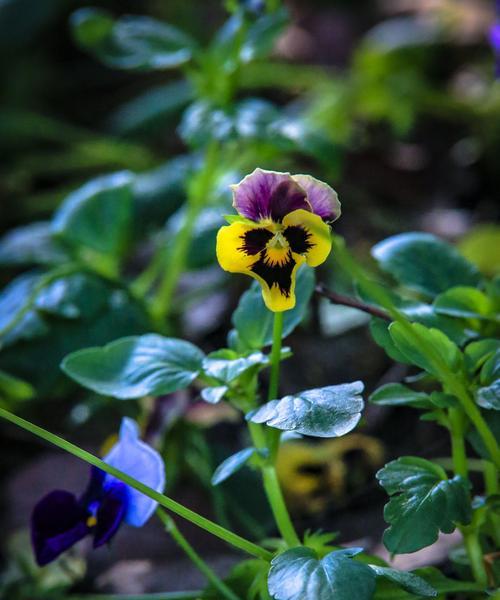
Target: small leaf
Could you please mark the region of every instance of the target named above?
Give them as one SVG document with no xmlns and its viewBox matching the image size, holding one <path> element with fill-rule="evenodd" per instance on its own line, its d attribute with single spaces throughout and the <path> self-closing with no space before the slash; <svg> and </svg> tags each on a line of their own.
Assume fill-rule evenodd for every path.
<svg viewBox="0 0 500 600">
<path fill-rule="evenodd" d="M 211 481 L 212 485 L 218 485 L 230 477 L 247 463 L 255 455 L 260 451 L 253 447 L 248 447 L 232 455 L 226 459 L 216 468 Z"/>
<path fill-rule="evenodd" d="M 427 597 L 437 597 L 437 591 L 421 577 L 412 573 L 404 571 L 400 571 L 395 569 L 373 565 L 370 565 L 378 577 L 382 577 L 391 581 L 410 593 L 420 596 Z"/>
<path fill-rule="evenodd" d="M 384 510 L 384 518 L 391 526 L 384 532 L 384 544 L 391 553 L 411 553 L 434 543 L 437 539 L 439 531 L 450 533 L 455 529 L 456 523 L 469 524 L 471 516 L 471 507 L 469 495 L 470 483 L 458 475 L 451 479 L 444 479 L 434 464 L 429 461 L 412 457 L 403 457 L 389 463 L 377 473 L 377 479 L 391 497 Z"/>
<path fill-rule="evenodd" d="M 473 374 L 480 369 L 487 360 L 498 350 L 500 350 L 500 340 L 491 338 L 489 339 L 485 339 L 478 341 L 469 343 L 465 349 L 464 352 L 465 363 L 469 372 Z"/>
<path fill-rule="evenodd" d="M 103 347 L 89 348 L 72 353 L 63 360 L 62 369 L 69 376 L 82 385 L 100 394 L 122 399 L 142 397 L 148 395 L 162 395 L 187 387 L 199 374 L 204 356 L 198 348 L 189 342 L 173 338 L 167 338 L 154 334 L 148 334 L 142 336 L 128 337 L 117 340 Z"/>
<path fill-rule="evenodd" d="M 363 401 L 360 395 L 364 387 L 361 381 L 309 390 L 293 395 L 286 396 L 280 400 L 272 400 L 247 415 L 246 419 L 256 423 L 265 423 L 269 426 L 282 430 L 295 432 L 316 437 L 338 437 L 344 435 L 353 429 L 360 420 L 363 407 Z"/>
<path fill-rule="evenodd" d="M 248 349 L 260 349 L 272 343 L 273 320 L 273 314 L 264 306 L 260 285 L 255 281 L 242 296 L 238 306 L 233 315 L 232 321 L 238 333 L 239 338 Z M 303 266 L 298 270 L 296 288 L 296 307 L 284 313 L 283 337 L 288 336 L 303 319 L 314 289 L 315 278 L 313 269 Z"/>
<path fill-rule="evenodd" d="M 132 189 L 133 175 L 128 172 L 119 172 L 111 175 L 99 177 L 87 183 L 72 193 L 65 199 L 53 218 L 52 231 L 57 238 L 77 254 L 84 257 L 87 250 L 97 253 L 102 261 L 113 257 L 119 257 L 124 254 L 129 240 L 132 221 Z"/>
<path fill-rule="evenodd" d="M 493 311 L 493 304 L 489 298 L 484 293 L 477 289 L 472 287 L 456 287 L 448 290 L 436 297 L 434 301 L 433 305 L 437 313 L 460 318 L 476 318 L 481 319 L 494 318 Z"/>
<path fill-rule="evenodd" d="M 371 334 L 375 342 L 384 349 L 388 356 L 397 362 L 405 364 L 411 364 L 411 362 L 399 351 L 392 338 L 389 332 L 389 323 L 383 319 L 377 318 L 372 318 L 369 325 Z"/>
<path fill-rule="evenodd" d="M 300 547 L 285 551 L 272 560 L 268 580 L 269 593 L 276 600 L 371 600 L 375 590 L 375 573 L 368 565 L 352 560 L 352 556 L 359 553 L 362 549 L 353 548 L 334 551 L 319 560 L 312 548 Z"/>
<path fill-rule="evenodd" d="M 475 286 L 480 280 L 480 275 L 476 267 L 463 258 L 455 248 L 444 241 L 430 234 L 414 232 L 400 234 L 384 240 L 373 247 L 372 254 L 379 263 L 382 269 L 390 273 L 397 281 L 410 288 L 432 297 L 456 286 Z"/>
<path fill-rule="evenodd" d="M 206 375 L 214 378 L 226 384 L 231 382 L 250 369 L 257 367 L 262 367 L 268 365 L 269 361 L 268 357 L 259 351 L 253 352 L 247 356 L 242 357 L 232 350 L 222 350 L 210 354 L 203 360 L 203 370 Z"/>
<path fill-rule="evenodd" d="M 413 323 L 406 327 L 401 323 L 395 322 L 389 326 L 389 332 L 393 341 L 398 349 L 409 362 L 418 366 L 433 375 L 439 377 L 440 373 L 436 360 L 440 360 L 451 370 L 455 372 L 459 372 L 462 365 L 462 356 L 458 348 L 444 333 L 437 329 L 432 328 L 428 328 L 418 323 Z M 427 348 L 432 347 L 434 357 L 430 357 Z M 424 343 L 426 344 L 426 349 L 421 348 Z M 409 330 L 410 327 L 413 331 Z"/>
<path fill-rule="evenodd" d="M 390 383 L 380 387 L 369 397 L 369 401 L 374 404 L 392 406 L 411 406 L 417 408 L 429 408 L 431 404 L 429 397 L 426 393 L 415 391 L 401 384 L 395 383 Z"/>
<path fill-rule="evenodd" d="M 476 392 L 476 400 L 478 405 L 486 409 L 500 410 L 500 379 L 498 379 L 491 384 L 491 385 L 479 388 Z"/>
<path fill-rule="evenodd" d="M 226 393 L 229 389 L 229 387 L 225 385 L 221 386 L 217 386 L 207 387 L 201 390 L 200 394 L 203 400 L 209 403 L 214 404 L 220 402 Z"/>
<path fill-rule="evenodd" d="M 149 17 L 126 15 L 115 21 L 107 11 L 94 8 L 82 8 L 71 15 L 71 25 L 75 39 L 81 47 L 91 52 L 106 65 L 115 68 L 131 70 L 158 70 L 178 67 L 190 61 L 196 44 L 192 38 L 182 31 L 170 25 Z"/>
</svg>

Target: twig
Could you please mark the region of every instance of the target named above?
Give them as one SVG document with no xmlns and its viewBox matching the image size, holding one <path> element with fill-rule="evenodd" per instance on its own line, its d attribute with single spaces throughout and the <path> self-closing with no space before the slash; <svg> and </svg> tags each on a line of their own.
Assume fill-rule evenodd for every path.
<svg viewBox="0 0 500 600">
<path fill-rule="evenodd" d="M 376 307 L 351 297 L 343 295 L 328 289 L 323 284 L 319 283 L 315 289 L 316 293 L 328 299 L 333 303 L 346 306 L 352 307 L 377 317 L 388 321 L 392 320 L 388 313 Z"/>
</svg>

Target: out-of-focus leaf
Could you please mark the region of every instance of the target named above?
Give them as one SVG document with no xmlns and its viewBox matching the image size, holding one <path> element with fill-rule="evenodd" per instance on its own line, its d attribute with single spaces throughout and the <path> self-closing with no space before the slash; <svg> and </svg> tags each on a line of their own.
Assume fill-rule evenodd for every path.
<svg viewBox="0 0 500 600">
<path fill-rule="evenodd" d="M 249 349 L 260 349 L 272 343 L 273 315 L 264 305 L 260 285 L 256 281 L 242 296 L 238 306 L 233 315 L 232 321 L 241 342 Z M 313 270 L 303 265 L 298 271 L 296 289 L 296 307 L 284 313 L 283 337 L 288 336 L 303 319 L 313 292 L 315 279 Z"/>
<path fill-rule="evenodd" d="M 33 37 L 55 17 L 64 4 L 63 0 L 37 0 L 35 3 L 30 0 L 0 0 L 0 48 L 4 48 L 13 47 L 17 48 L 31 41 Z"/>
<path fill-rule="evenodd" d="M 472 342 L 466 346 L 464 353 L 465 363 L 468 370 L 472 375 L 481 368 L 488 359 L 500 349 L 500 340 L 491 338 L 487 338 L 482 340 Z"/>
<path fill-rule="evenodd" d="M 144 336 L 123 338 L 102 347 L 87 348 L 73 353 L 65 358 L 61 366 L 66 374 L 82 385 L 102 395 L 123 399 L 166 394 L 186 387 L 196 378 L 202 367 L 203 353 L 194 345 L 186 341 L 173 338 L 167 338 L 154 334 L 149 334 Z"/>
<path fill-rule="evenodd" d="M 0 293 L 0 335 L 1 345 L 4 346 L 14 342 L 18 337 L 26 339 L 44 332 L 46 328 L 42 320 L 32 311 L 28 305 L 32 296 L 36 291 L 36 287 L 39 283 L 40 279 L 40 275 L 36 273 L 28 273 L 20 276 L 9 283 Z"/>
<path fill-rule="evenodd" d="M 0 240 L 0 266 L 14 266 L 47 265 L 59 264 L 65 260 L 66 256 L 64 252 L 52 238 L 50 222 L 35 222 L 22 226 L 18 227 L 6 233 Z"/>
<path fill-rule="evenodd" d="M 420 46 L 432 44 L 438 42 L 440 38 L 441 29 L 435 24 L 426 19 L 420 19 L 413 16 L 388 19 L 377 25 L 368 32 L 365 38 L 367 42 L 374 45 L 381 51 L 392 51 L 411 46 Z"/>
<path fill-rule="evenodd" d="M 3 398 L 11 399 L 17 401 L 21 401 L 31 399 L 35 394 L 35 390 L 31 384 L 17 377 L 15 377 L 4 371 L 0 370 L 0 400 Z"/>
<path fill-rule="evenodd" d="M 220 386 L 214 386 L 203 388 L 200 393 L 203 400 L 211 404 L 216 404 L 221 401 L 224 396 L 229 389 L 228 385 L 222 385 Z"/>
<path fill-rule="evenodd" d="M 112 113 L 108 121 L 111 130 L 117 134 L 126 135 L 151 134 L 163 130 L 171 117 L 176 114 L 193 99 L 194 90 L 188 81 L 182 80 L 155 87 L 150 89 L 122 105 Z"/>
<path fill-rule="evenodd" d="M 85 260 L 88 256 L 97 255 L 100 261 L 116 260 L 125 253 L 130 238 L 132 221 L 132 191 L 133 175 L 128 172 L 119 172 L 114 174 L 99 177 L 85 184 L 67 197 L 54 216 L 52 224 L 52 234 L 79 257 Z"/>
<path fill-rule="evenodd" d="M 268 580 L 269 592 L 277 600 L 348 600 L 371 600 L 375 589 L 375 573 L 369 566 L 351 559 L 362 550 L 358 548 L 352 548 L 333 551 L 320 560 L 311 548 L 301 547 L 288 550 L 280 554 L 271 561 L 271 567 Z"/>
<path fill-rule="evenodd" d="M 455 528 L 457 523 L 468 524 L 472 515 L 469 496 L 470 483 L 458 475 L 451 479 L 444 479 L 438 473 L 434 464 L 427 460 L 411 457 L 403 457 L 389 463 L 377 473 L 377 479 L 391 497 L 384 510 L 384 518 L 391 525 L 384 533 L 384 544 L 391 553 L 407 553 L 414 552 L 435 542 L 439 531 L 450 534 Z"/>
<path fill-rule="evenodd" d="M 392 406 L 410 406 L 418 408 L 431 408 L 432 405 L 427 394 L 422 392 L 418 392 L 404 385 L 397 383 L 390 383 L 384 385 L 379 388 L 369 397 L 369 401 L 374 404 Z"/>
<path fill-rule="evenodd" d="M 316 437 L 339 437 L 351 431 L 359 422 L 364 405 L 361 395 L 364 388 L 362 381 L 303 391 L 293 395 L 286 396 L 279 400 L 272 400 L 247 415 L 246 419 L 256 423 L 264 423 L 271 427 L 286 431 L 291 431 Z"/>
<path fill-rule="evenodd" d="M 444 292 L 435 298 L 433 305 L 437 313 L 460 318 L 473 318 L 486 319 L 490 317 L 494 318 L 493 311 L 493 304 L 486 294 L 475 288 L 469 287 L 455 287 Z"/>
<path fill-rule="evenodd" d="M 493 224 L 484 224 L 473 228 L 460 242 L 458 246 L 461 252 L 471 263 L 475 264 L 482 273 L 489 276 L 494 276 L 500 272 L 500 226 Z"/>
<path fill-rule="evenodd" d="M 372 250 L 373 255 L 383 269 L 388 272 L 397 280 L 404 285 L 431 297 L 457 286 L 476 286 L 480 279 L 480 275 L 476 268 L 463 257 L 459 253 L 455 248 L 442 240 L 430 234 L 414 232 L 400 234 L 389 238 L 375 245 Z"/>
<path fill-rule="evenodd" d="M 258 17 L 250 26 L 247 31 L 240 49 L 240 57 L 243 62 L 249 62 L 258 58 L 265 58 L 273 48 L 278 36 L 283 32 L 284 28 L 288 22 L 288 12 L 284 7 L 280 7 L 279 9 Z"/>
<path fill-rule="evenodd" d="M 234 125 L 234 117 L 232 111 L 216 107 L 208 100 L 198 100 L 189 106 L 185 111 L 182 117 L 178 130 L 179 134 L 184 141 L 193 147 L 198 148 L 204 145 L 211 139 L 222 140 L 226 140 L 235 136 Z"/>
<path fill-rule="evenodd" d="M 196 46 L 195 41 L 184 32 L 170 25 L 145 16 L 126 15 L 116 20 L 106 11 L 95 8 L 81 8 L 71 16 L 72 31 L 76 41 L 83 48 L 91 52 L 100 60 L 107 65 L 114 68 L 137 70 L 156 70 L 176 68 L 190 61 Z"/>
<path fill-rule="evenodd" d="M 437 329 L 430 329 L 418 323 L 413 323 L 409 326 L 413 329 L 414 335 L 398 321 L 390 325 L 389 332 L 394 343 L 407 360 L 425 370 L 429 373 L 439 377 L 440 373 L 434 361 L 430 359 L 427 352 L 422 351 L 421 345 L 415 340 L 416 336 L 425 341 L 433 346 L 434 351 L 450 370 L 456 373 L 462 368 L 463 358 L 457 346 L 443 333 Z"/>
<path fill-rule="evenodd" d="M 203 362 L 203 372 L 208 376 L 218 380 L 225 384 L 229 383 L 251 369 L 260 368 L 269 364 L 269 358 L 259 351 L 250 353 L 246 356 L 241 356 L 232 350 L 220 350 L 208 355 Z"/>
<path fill-rule="evenodd" d="M 482 407 L 488 409 L 500 410 L 500 379 L 498 379 L 492 383 L 488 386 L 482 387 L 477 390 L 475 395 L 476 397 L 477 404 Z"/>
</svg>

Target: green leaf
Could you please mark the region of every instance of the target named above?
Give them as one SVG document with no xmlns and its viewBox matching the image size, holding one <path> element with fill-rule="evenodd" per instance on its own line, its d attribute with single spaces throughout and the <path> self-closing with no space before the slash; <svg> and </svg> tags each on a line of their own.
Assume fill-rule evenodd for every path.
<svg viewBox="0 0 500 600">
<path fill-rule="evenodd" d="M 269 426 L 282 430 L 318 437 L 338 437 L 344 435 L 353 429 L 360 420 L 364 404 L 360 395 L 364 387 L 361 381 L 351 383 L 314 389 L 287 396 L 279 400 L 272 400 L 247 415 L 246 419 L 256 423 L 265 423 Z"/>
<path fill-rule="evenodd" d="M 262 299 L 262 292 L 259 284 L 255 281 L 242 296 L 238 306 L 233 315 L 232 320 L 234 326 L 242 343 L 249 349 L 259 349 L 272 344 L 273 318 L 273 313 L 266 308 Z M 306 266 L 302 266 L 298 272 L 296 286 L 296 307 L 284 313 L 283 337 L 288 336 L 303 319 L 314 289 L 315 278 L 313 270 Z"/>
<path fill-rule="evenodd" d="M 203 400 L 211 404 L 215 404 L 221 401 L 224 396 L 229 389 L 229 387 L 225 385 L 217 386 L 207 387 L 201 390 L 200 394 Z"/>
<path fill-rule="evenodd" d="M 498 350 L 500 350 L 500 340 L 491 338 L 489 339 L 485 339 L 478 341 L 469 343 L 464 350 L 464 356 L 466 367 L 470 374 L 476 373 L 491 356 Z"/>
<path fill-rule="evenodd" d="M 107 11 L 93 8 L 82 8 L 71 15 L 71 24 L 74 38 L 81 47 L 91 52 L 106 65 L 115 68 L 130 70 L 159 70 L 176 68 L 190 61 L 196 44 L 192 38 L 182 31 L 172 26 L 149 17 L 126 15 L 115 21 Z"/>
<path fill-rule="evenodd" d="M 369 397 L 369 401 L 374 404 L 392 406 L 411 406 L 417 408 L 427 408 L 432 407 L 429 396 L 425 393 L 415 391 L 402 384 L 396 383 L 390 383 L 380 387 Z"/>
<path fill-rule="evenodd" d="M 128 136 L 147 135 L 151 136 L 162 132 L 163 128 L 172 121 L 173 117 L 179 113 L 187 104 L 193 100 L 194 94 L 193 86 L 187 80 L 180 80 L 151 88 L 118 107 L 111 115 L 108 121 L 110 129 L 115 133 Z"/>
<path fill-rule="evenodd" d="M 388 272 L 399 282 L 410 288 L 432 297 L 456 286 L 475 286 L 480 280 L 480 275 L 476 267 L 463 258 L 455 248 L 442 240 L 430 234 L 414 232 L 400 234 L 389 238 L 375 245 L 372 250 L 373 255 L 383 269 Z"/>
<path fill-rule="evenodd" d="M 123 338 L 115 341 L 103 347 L 87 348 L 73 353 L 66 357 L 61 365 L 64 372 L 80 384 L 102 395 L 123 399 L 166 394 L 189 386 L 200 372 L 204 355 L 197 347 L 188 342 L 173 338 L 167 338 L 154 334 Z"/>
<path fill-rule="evenodd" d="M 242 357 L 232 350 L 221 350 L 210 354 L 203 360 L 203 370 L 206 375 L 226 384 L 231 382 L 250 369 L 263 367 L 269 365 L 269 360 L 267 356 L 258 351 Z"/>
<path fill-rule="evenodd" d="M 134 175 L 128 172 L 120 172 L 100 177 L 85 184 L 67 197 L 53 218 L 52 227 L 53 234 L 83 260 L 89 255 L 98 254 L 98 261 L 110 261 L 122 256 L 126 251 L 131 232 L 132 218 L 132 186 Z"/>
<path fill-rule="evenodd" d="M 389 333 L 396 347 L 409 362 L 418 366 L 433 375 L 440 377 L 440 363 L 444 365 L 454 372 L 459 372 L 462 367 L 462 356 L 457 346 L 440 330 L 426 327 L 418 323 L 413 323 L 405 327 L 402 323 L 394 322 L 389 327 Z"/>
<path fill-rule="evenodd" d="M 0 370 L 0 400 L 4 397 L 17 401 L 29 400 L 35 396 L 35 391 L 32 385 L 29 383 L 2 370 Z"/>
<path fill-rule="evenodd" d="M 437 539 L 439 531 L 450 533 L 455 529 L 456 523 L 469 524 L 471 516 L 471 507 L 469 495 L 470 483 L 459 476 L 447 480 L 445 474 L 430 461 L 412 457 L 403 457 L 389 463 L 377 473 L 377 479 L 391 497 L 384 510 L 384 518 L 391 526 L 384 532 L 384 544 L 391 553 L 411 553 L 434 543 Z"/>
<path fill-rule="evenodd" d="M 240 50 L 240 56 L 243 62 L 249 62 L 258 58 L 265 58 L 272 49 L 277 38 L 283 31 L 289 20 L 288 12 L 283 6 L 272 12 L 263 14 L 250 26 L 245 35 Z"/>
<path fill-rule="evenodd" d="M 494 318 L 493 312 L 494 308 L 492 302 L 484 293 L 477 289 L 472 287 L 456 287 L 448 290 L 436 297 L 434 301 L 433 305 L 437 313 L 460 318 L 476 318 L 483 319 Z"/>
<path fill-rule="evenodd" d="M 66 256 L 62 249 L 57 246 L 56 242 L 52 239 L 51 226 L 50 222 L 35 222 L 22 226 L 18 227 L 6 233 L 0 240 L 0 266 L 54 265 L 59 264 L 65 261 Z"/>
<path fill-rule="evenodd" d="M 397 362 L 405 364 L 411 364 L 411 361 L 406 358 L 398 349 L 393 340 L 389 332 L 389 323 L 383 319 L 377 318 L 372 318 L 369 325 L 371 334 L 375 342 L 384 349 L 388 356 Z"/>
<path fill-rule="evenodd" d="M 253 447 L 248 448 L 245 448 L 224 460 L 216 469 L 211 480 L 212 485 L 218 485 L 230 477 L 239 470 L 254 456 L 260 451 Z"/>
<path fill-rule="evenodd" d="M 423 579 L 413 573 L 374 565 L 370 565 L 378 577 L 384 578 L 398 585 L 398 586 L 412 594 L 423 597 L 437 597 L 437 591 Z"/>
<path fill-rule="evenodd" d="M 375 589 L 375 573 L 368 565 L 352 560 L 352 556 L 360 552 L 360 548 L 354 548 L 339 550 L 330 553 L 320 560 L 311 548 L 301 547 L 288 550 L 279 555 L 272 560 L 268 580 L 269 593 L 276 600 L 355 600 L 371 600 Z"/>
</svg>

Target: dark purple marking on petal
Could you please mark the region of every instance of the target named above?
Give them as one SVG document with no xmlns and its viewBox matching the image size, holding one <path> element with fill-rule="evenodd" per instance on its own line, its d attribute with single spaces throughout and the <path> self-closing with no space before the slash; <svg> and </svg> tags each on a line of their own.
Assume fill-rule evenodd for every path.
<svg viewBox="0 0 500 600">
<path fill-rule="evenodd" d="M 86 509 L 82 506 L 74 495 L 69 492 L 61 490 L 55 490 L 44 497 L 35 505 L 31 518 L 31 538 L 37 564 L 43 566 L 51 562 L 90 532 L 86 523 L 88 515 Z"/>
<path fill-rule="evenodd" d="M 293 258 L 291 251 L 289 251 L 286 257 L 286 261 L 281 263 L 273 263 L 268 260 L 265 250 L 259 258 L 259 260 L 250 267 L 251 271 L 262 278 L 271 289 L 273 285 L 277 285 L 284 296 L 288 298 L 290 295 L 292 283 L 292 273 L 295 266 L 296 262 Z"/>
<path fill-rule="evenodd" d="M 315 244 L 310 242 L 311 233 L 302 227 L 297 225 L 298 226 L 292 226 L 286 227 L 283 233 L 289 244 L 292 251 L 298 254 L 306 254 Z"/>
<path fill-rule="evenodd" d="M 101 546 L 111 540 L 111 539 L 117 531 L 125 516 L 128 504 L 128 490 L 127 485 L 117 481 L 112 481 L 107 485 L 95 516 L 97 521 L 94 531 L 94 536 L 93 547 L 96 548 Z"/>
<path fill-rule="evenodd" d="M 275 188 L 272 193 L 270 201 L 270 215 L 273 221 L 277 222 L 281 222 L 284 217 L 289 213 L 295 210 L 302 209 L 310 211 L 310 206 L 306 199 L 306 193 L 291 179 L 280 183 Z"/>
<path fill-rule="evenodd" d="M 250 256 L 255 255 L 265 249 L 266 245 L 273 237 L 273 233 L 268 230 L 263 228 L 251 229 L 247 231 L 241 236 L 240 236 L 243 242 L 241 247 L 237 249 Z"/>
<path fill-rule="evenodd" d="M 255 169 L 253 173 L 245 177 L 234 189 L 234 205 L 239 214 L 256 222 L 272 217 L 280 221 L 285 214 L 300 207 L 310 211 L 310 207 L 306 200 L 305 193 L 301 188 L 292 178 L 290 174 L 266 171 L 261 169 Z"/>
</svg>

